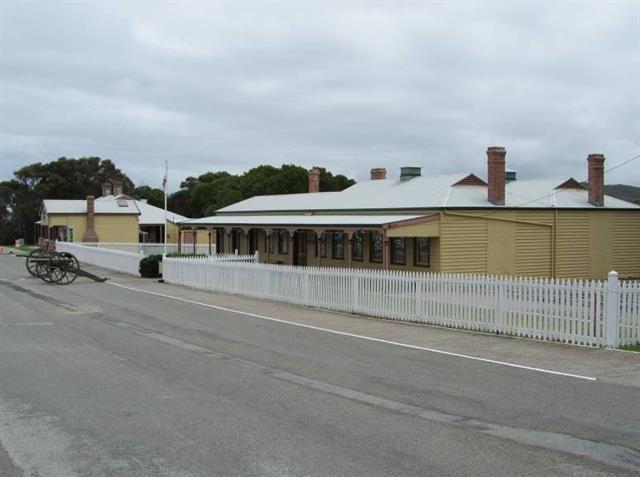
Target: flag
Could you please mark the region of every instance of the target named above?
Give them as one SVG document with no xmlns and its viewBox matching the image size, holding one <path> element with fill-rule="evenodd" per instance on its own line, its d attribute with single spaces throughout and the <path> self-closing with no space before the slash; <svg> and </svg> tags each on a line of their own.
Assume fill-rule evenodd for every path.
<svg viewBox="0 0 640 477">
<path fill-rule="evenodd" d="M 168 163 L 169 162 L 165 161 L 165 173 L 164 175 L 162 185 L 163 183 L 163 190 L 165 193 L 166 195 L 167 190 L 168 172 Z"/>
<path fill-rule="evenodd" d="M 165 173 L 163 179 L 164 203 L 164 222 L 163 233 L 164 237 L 163 244 L 164 242 L 163 251 L 163 256 L 167 256 L 167 193 L 168 171 L 168 162 L 169 161 L 165 160 Z"/>
</svg>

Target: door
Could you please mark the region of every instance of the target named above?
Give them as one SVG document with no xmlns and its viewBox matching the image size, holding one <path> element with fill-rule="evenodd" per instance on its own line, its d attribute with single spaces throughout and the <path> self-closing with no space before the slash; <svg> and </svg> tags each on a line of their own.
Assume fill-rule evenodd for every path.
<svg viewBox="0 0 640 477">
<path fill-rule="evenodd" d="M 307 266 L 306 254 L 307 250 L 306 232 L 296 232 L 294 235 L 294 265 L 301 266 Z"/>
<path fill-rule="evenodd" d="M 250 229 L 249 234 L 249 250 L 250 254 L 254 254 L 258 249 L 258 230 L 256 229 Z"/>
</svg>

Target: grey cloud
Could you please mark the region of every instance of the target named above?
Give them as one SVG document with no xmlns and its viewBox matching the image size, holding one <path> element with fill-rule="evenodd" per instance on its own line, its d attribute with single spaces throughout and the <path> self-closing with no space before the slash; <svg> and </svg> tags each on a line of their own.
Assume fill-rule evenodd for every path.
<svg viewBox="0 0 640 477">
<path fill-rule="evenodd" d="M 449 4 L 250 4 L 46 4 L 4 2 L 0 8 L 0 177 L 9 177 L 13 170 L 32 161 L 47 161 L 62 156 L 98 155 L 111 158 L 138 183 L 159 184 L 164 159 L 170 160 L 172 188 L 185 176 L 223 168 L 238 172 L 262 163 L 321 165 L 363 180 L 371 167 L 383 166 L 393 171 L 403 164 L 420 164 L 432 174 L 467 171 L 485 174 L 485 146 L 496 144 L 508 147 L 508 166 L 519 170 L 522 177 L 573 176 L 580 180 L 586 175 L 586 154 L 603 151 L 611 166 L 640 152 L 639 4 Z M 639 161 L 611 173 L 606 181 L 640 184 Z"/>
</svg>

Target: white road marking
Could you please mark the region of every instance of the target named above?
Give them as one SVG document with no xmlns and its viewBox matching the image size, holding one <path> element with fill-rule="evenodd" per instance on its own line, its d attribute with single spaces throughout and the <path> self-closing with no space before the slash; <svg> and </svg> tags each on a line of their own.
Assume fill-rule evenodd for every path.
<svg viewBox="0 0 640 477">
<path fill-rule="evenodd" d="M 123 285 L 115 282 L 109 281 L 107 284 L 138 292 L 145 293 L 214 309 L 270 321 L 339 335 L 411 349 L 419 350 L 439 354 L 460 358 L 531 371 L 591 381 L 596 381 L 598 378 L 534 367 L 457 353 L 414 345 L 367 336 L 330 329 L 252 313 L 209 304 L 183 298 Z"/>
<path fill-rule="evenodd" d="M 37 326 L 48 325 L 52 325 L 55 323 L 51 322 L 16 322 L 18 323 L 14 323 L 14 325 L 19 326 Z"/>
</svg>

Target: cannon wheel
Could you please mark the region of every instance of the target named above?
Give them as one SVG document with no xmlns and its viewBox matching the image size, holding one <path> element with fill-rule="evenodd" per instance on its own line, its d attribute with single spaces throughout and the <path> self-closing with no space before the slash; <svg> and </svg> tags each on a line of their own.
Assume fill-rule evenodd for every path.
<svg viewBox="0 0 640 477">
<path fill-rule="evenodd" d="M 29 274 L 34 277 L 40 278 L 43 276 L 40 271 L 43 262 L 37 259 L 42 259 L 48 256 L 50 254 L 42 249 L 36 249 L 31 251 L 27 257 L 26 264 L 26 268 Z"/>
<path fill-rule="evenodd" d="M 38 276 L 44 281 L 48 283 L 53 283 L 60 278 L 61 274 L 55 262 L 56 261 L 55 256 L 49 255 L 48 260 L 40 262 L 37 268 Z"/>
<path fill-rule="evenodd" d="M 62 252 L 54 258 L 55 268 L 57 269 L 55 282 L 62 285 L 66 285 L 71 283 L 76 280 L 78 276 L 78 272 L 80 268 L 79 263 L 76 257 L 70 253 L 66 252 Z"/>
</svg>

